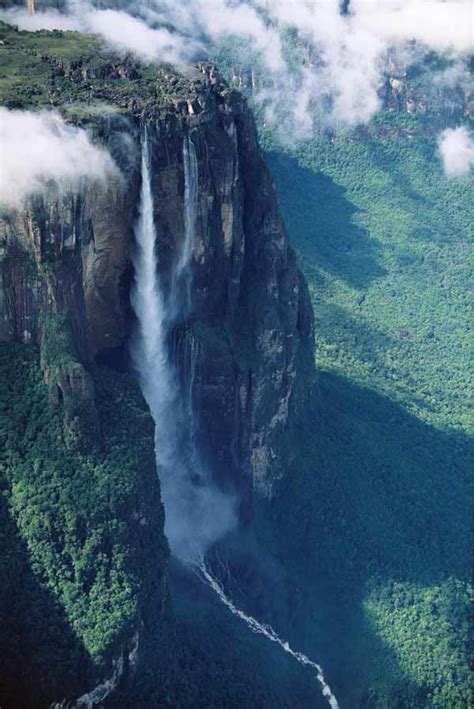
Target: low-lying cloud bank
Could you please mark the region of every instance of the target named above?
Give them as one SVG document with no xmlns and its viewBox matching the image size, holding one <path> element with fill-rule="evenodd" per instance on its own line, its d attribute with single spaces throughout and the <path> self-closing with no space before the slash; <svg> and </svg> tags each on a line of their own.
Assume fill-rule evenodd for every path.
<svg viewBox="0 0 474 709">
<path fill-rule="evenodd" d="M 300 134 L 311 129 L 314 111 L 320 109 L 327 123 L 352 125 L 368 121 L 379 108 L 378 92 L 387 66 L 389 51 L 405 61 L 421 57 L 429 51 L 442 52 L 455 67 L 451 72 L 467 80 L 467 73 L 462 71 L 463 61 L 474 48 L 471 0 L 351 0 L 343 12 L 340 0 L 292 0 L 243 0 L 239 2 L 228 0 L 135 0 L 121 2 L 122 10 L 98 9 L 84 0 L 69 0 L 67 14 L 45 12 L 30 16 L 23 11 L 8 11 L 2 15 L 25 29 L 58 27 L 99 34 L 115 49 L 130 52 L 144 61 L 186 62 L 215 49 L 222 42 L 233 38 L 248 44 L 243 51 L 254 55 L 264 68 L 266 80 L 261 103 L 269 107 L 268 119 L 275 115 L 275 108 L 282 105 Z M 305 57 L 304 61 L 289 61 L 287 37 L 290 32 L 293 44 Z M 101 8 L 108 4 L 102 0 Z"/>
<path fill-rule="evenodd" d="M 111 176 L 118 175 L 118 169 L 106 150 L 93 144 L 85 130 L 67 125 L 57 113 L 44 111 L 40 112 L 16 111 L 0 108 L 0 207 L 13 208 L 19 206 L 26 197 L 41 191 L 53 181 L 60 191 L 74 191 L 80 188 L 85 179 L 104 181 Z"/>
<path fill-rule="evenodd" d="M 438 146 L 445 174 L 449 177 L 460 177 L 467 176 L 474 165 L 474 136 L 470 133 L 466 127 L 462 126 L 454 129 L 447 129 L 442 132 L 439 138 Z"/>
</svg>

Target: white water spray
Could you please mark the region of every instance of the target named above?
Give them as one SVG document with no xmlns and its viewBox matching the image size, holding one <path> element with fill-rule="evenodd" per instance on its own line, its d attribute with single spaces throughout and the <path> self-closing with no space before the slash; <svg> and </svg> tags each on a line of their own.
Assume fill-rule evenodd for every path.
<svg viewBox="0 0 474 709">
<path fill-rule="evenodd" d="M 182 290 L 173 292 L 165 299 L 157 268 L 156 235 L 150 178 L 148 138 L 145 132 L 142 147 L 142 182 L 140 200 L 140 216 L 135 226 L 136 250 L 134 255 L 135 281 L 131 296 L 132 305 L 138 320 L 138 331 L 132 349 L 133 362 L 139 374 L 142 390 L 152 413 L 155 424 L 155 454 L 166 518 L 165 529 L 172 552 L 180 558 L 196 558 L 235 524 L 234 499 L 215 488 L 204 465 L 197 459 L 194 443 L 194 418 L 191 394 L 182 398 L 176 369 L 170 357 L 169 346 L 170 332 L 178 316 L 185 314 L 190 302 L 179 300 Z M 194 228 L 198 178 L 196 154 L 191 140 L 186 138 L 183 150 L 185 181 L 185 233 L 182 247 L 172 274 L 172 283 L 191 283 L 191 260 L 194 242 Z"/>
<path fill-rule="evenodd" d="M 155 421 L 155 448 L 157 460 L 160 469 L 167 469 L 175 457 L 175 439 L 171 436 L 167 435 L 170 427 L 163 414 L 174 418 L 176 406 L 176 392 L 173 372 L 169 363 L 166 338 L 167 322 L 167 311 L 159 283 L 157 269 L 156 241 L 149 167 L 148 141 L 146 134 L 143 141 L 141 165 L 142 179 L 140 202 L 140 215 L 134 230 L 137 248 L 133 260 L 135 271 L 135 281 L 131 296 L 132 305 L 138 320 L 139 331 L 132 350 L 133 361 L 139 373 L 142 389 Z"/>
<path fill-rule="evenodd" d="M 243 621 L 253 633 L 262 635 L 279 646 L 287 653 L 296 659 L 300 665 L 313 668 L 316 672 L 317 679 L 322 688 L 323 695 L 327 700 L 332 709 L 339 709 L 339 705 L 336 699 L 324 677 L 323 671 L 321 666 L 311 660 L 304 654 L 292 649 L 287 641 L 282 640 L 270 625 L 261 623 L 238 608 L 233 603 L 227 596 L 222 586 L 210 572 L 207 567 L 202 557 L 199 561 L 189 561 L 193 565 L 202 581 L 217 595 L 219 599 L 232 613 Z"/>
</svg>

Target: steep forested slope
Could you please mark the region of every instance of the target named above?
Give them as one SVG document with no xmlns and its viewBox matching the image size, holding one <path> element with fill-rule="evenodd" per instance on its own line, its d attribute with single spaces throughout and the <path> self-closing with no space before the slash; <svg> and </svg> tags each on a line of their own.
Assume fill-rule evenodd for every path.
<svg viewBox="0 0 474 709">
<path fill-rule="evenodd" d="M 36 349 L 27 345 L 1 343 L 0 416 L 2 503 L 1 534 L 3 539 L 1 561 L 3 581 L 0 606 L 2 686 L 4 706 L 46 706 L 61 697 L 74 698 L 97 684 L 97 676 L 105 666 L 112 677 L 126 657 L 137 651 L 139 633 L 148 636 L 161 632 L 166 639 L 161 645 L 148 646 L 148 660 L 157 673 L 161 655 L 172 651 L 173 639 L 166 586 L 168 549 L 162 533 L 163 513 L 155 471 L 153 447 L 153 423 L 136 384 L 129 376 L 97 368 L 93 373 L 103 449 L 78 451 L 71 439 L 72 419 L 65 420 L 62 409 L 53 403 L 44 382 Z M 126 666 L 117 672 L 117 686 L 128 671 Z"/>
</svg>

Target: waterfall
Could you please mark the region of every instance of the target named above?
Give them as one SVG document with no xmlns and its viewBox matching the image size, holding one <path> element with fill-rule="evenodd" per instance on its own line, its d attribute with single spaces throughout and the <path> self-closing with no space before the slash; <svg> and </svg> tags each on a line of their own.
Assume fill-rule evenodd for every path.
<svg viewBox="0 0 474 709">
<path fill-rule="evenodd" d="M 190 137 L 186 136 L 183 142 L 184 198 L 184 241 L 173 273 L 172 296 L 177 311 L 185 315 L 191 310 L 191 291 L 192 271 L 191 264 L 194 245 L 198 190 L 198 166 L 195 146 Z"/>
<path fill-rule="evenodd" d="M 167 470 L 175 457 L 175 439 L 169 435 L 170 429 L 175 426 L 176 406 L 176 390 L 174 384 L 174 373 L 169 360 L 167 348 L 167 309 L 160 286 L 157 269 L 156 238 L 149 168 L 148 140 L 146 133 L 143 140 L 141 165 L 142 179 L 140 199 L 139 218 L 135 226 L 136 249 L 133 260 L 135 271 L 135 281 L 131 296 L 132 305 L 138 320 L 138 333 L 132 349 L 133 361 L 139 373 L 142 389 L 155 421 L 155 450 L 159 470 Z"/>
<path fill-rule="evenodd" d="M 157 267 L 156 232 L 150 177 L 148 137 L 146 131 L 143 137 L 141 166 L 142 176 L 139 216 L 134 228 L 136 247 L 133 259 L 135 279 L 131 295 L 132 306 L 137 317 L 138 325 L 132 348 L 132 359 L 138 373 L 143 393 L 151 411 L 155 424 L 155 454 L 165 512 L 165 530 L 172 553 L 181 558 L 194 558 L 205 553 L 208 547 L 233 526 L 235 521 L 234 500 L 214 486 L 204 463 L 198 459 L 193 441 L 195 427 L 191 392 L 183 397 L 174 361 L 170 356 L 170 333 L 181 311 L 189 306 L 188 300 L 178 309 L 178 291 L 165 298 Z M 191 259 L 194 241 L 194 226 L 197 192 L 197 161 L 193 143 L 186 138 L 183 149 L 183 157 L 185 178 L 185 232 L 182 247 L 172 273 L 172 283 L 191 282 Z M 193 374 L 196 350 L 191 351 Z"/>
<path fill-rule="evenodd" d="M 201 579 L 218 597 L 225 606 L 253 631 L 276 643 L 302 665 L 313 668 L 332 709 L 338 709 L 338 704 L 325 680 L 321 667 L 283 641 L 270 626 L 262 624 L 236 607 L 205 565 L 204 559 L 207 549 L 235 524 L 234 500 L 214 485 L 196 450 L 193 393 L 198 347 L 192 333 L 185 332 L 183 339 L 176 341 L 174 351 L 170 352 L 170 333 L 178 318 L 188 314 L 191 307 L 191 263 L 194 241 L 198 183 L 198 172 L 195 148 L 191 140 L 186 138 L 183 145 L 185 233 L 182 246 L 171 275 L 171 295 L 165 298 L 159 276 L 153 201 L 150 178 L 150 159 L 147 132 L 142 141 L 141 171 L 142 175 L 139 216 L 134 228 L 136 247 L 133 259 L 135 279 L 131 295 L 132 306 L 137 317 L 138 325 L 132 349 L 132 358 L 140 379 L 141 386 L 155 423 L 155 454 L 165 512 L 165 530 L 172 553 L 198 570 Z M 177 358 L 184 363 L 184 384 L 180 384 L 175 364 Z"/>
<path fill-rule="evenodd" d="M 196 338 L 191 330 L 189 329 L 176 333 L 173 339 L 173 360 L 179 367 L 181 374 L 181 383 L 180 394 L 186 420 L 190 424 L 185 428 L 188 435 L 188 440 L 183 440 L 183 444 L 189 452 L 189 456 L 190 464 L 194 466 L 198 458 L 196 446 L 196 422 L 194 393 L 196 378 L 198 360 L 200 351 L 199 342 Z"/>
<path fill-rule="evenodd" d="M 197 571 L 202 581 L 216 594 L 219 599 L 230 611 L 234 615 L 243 621 L 253 633 L 262 635 L 272 642 L 276 643 L 287 653 L 297 660 L 300 665 L 310 667 L 316 671 L 316 678 L 321 686 L 323 695 L 327 700 L 332 709 L 339 709 L 339 705 L 336 698 L 332 692 L 330 687 L 326 681 L 321 666 L 311 660 L 304 654 L 292 649 L 287 641 L 282 640 L 270 625 L 261 623 L 251 616 L 236 607 L 233 602 L 229 599 L 221 585 L 208 569 L 203 558 L 199 560 L 191 562 Z"/>
</svg>

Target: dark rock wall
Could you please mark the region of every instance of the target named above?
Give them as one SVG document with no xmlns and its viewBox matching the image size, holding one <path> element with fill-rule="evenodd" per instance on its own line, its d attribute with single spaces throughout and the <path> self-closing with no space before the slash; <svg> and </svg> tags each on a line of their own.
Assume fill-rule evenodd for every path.
<svg viewBox="0 0 474 709">
<path fill-rule="evenodd" d="M 246 513 L 253 494 L 273 496 L 277 479 L 283 476 L 288 462 L 287 451 L 291 425 L 296 413 L 303 410 L 313 382 L 312 313 L 304 282 L 297 266 L 279 210 L 278 200 L 271 176 L 258 147 L 253 119 L 241 97 L 231 92 L 223 102 L 218 95 L 215 106 L 188 118 L 174 132 L 167 121 L 158 121 L 152 133 L 152 166 L 159 258 L 165 282 L 169 283 L 169 270 L 184 234 L 182 150 L 183 133 L 188 132 L 196 147 L 199 176 L 199 193 L 193 268 L 193 310 L 187 321 L 181 324 L 181 335 L 192 339 L 198 352 L 194 397 L 201 443 L 205 455 L 220 478 L 228 478 L 242 493 Z"/>
<path fill-rule="evenodd" d="M 275 188 L 258 146 L 253 119 L 242 97 L 220 85 L 210 72 L 211 87 L 199 100 L 154 116 L 122 118 L 93 126 L 98 136 L 108 144 L 118 163 L 125 167 L 123 180 L 115 179 L 105 186 L 86 184 L 80 194 L 62 196 L 50 191 L 15 214 L 6 215 L 0 222 L 2 289 L 1 338 L 41 341 L 43 320 L 50 313 L 67 313 L 76 355 L 86 367 L 98 356 L 127 344 L 134 326 L 129 304 L 129 289 L 133 277 L 131 253 L 140 181 L 139 170 L 140 132 L 146 122 L 151 150 L 151 165 L 159 262 L 166 291 L 170 290 L 170 271 L 184 237 L 184 182 L 182 150 L 184 135 L 189 134 L 196 148 L 199 174 L 199 192 L 193 260 L 192 311 L 186 321 L 178 324 L 177 335 L 197 342 L 198 357 L 194 396 L 201 449 L 218 476 L 239 489 L 246 504 L 254 495 L 273 496 L 276 482 L 285 472 L 292 415 L 303 409 L 312 384 L 312 311 L 281 217 Z M 128 164 L 124 166 L 124 140 Z"/>
</svg>

